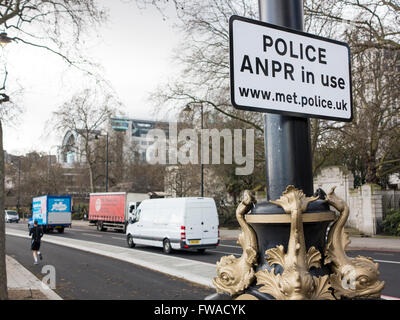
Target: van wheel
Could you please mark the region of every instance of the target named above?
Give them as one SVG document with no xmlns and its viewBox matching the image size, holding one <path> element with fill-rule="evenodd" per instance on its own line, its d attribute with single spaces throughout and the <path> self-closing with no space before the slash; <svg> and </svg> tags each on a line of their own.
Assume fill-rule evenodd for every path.
<svg viewBox="0 0 400 320">
<path fill-rule="evenodd" d="M 135 244 L 133 240 L 133 237 L 129 234 L 127 237 L 127 241 L 128 247 L 133 248 L 135 247 Z"/>
<path fill-rule="evenodd" d="M 170 242 L 168 239 L 165 239 L 163 242 L 163 252 L 166 254 L 170 254 L 172 250 Z"/>
<path fill-rule="evenodd" d="M 59 234 L 64 233 L 64 227 L 60 228 L 57 229 L 58 233 L 61 233 Z"/>
</svg>

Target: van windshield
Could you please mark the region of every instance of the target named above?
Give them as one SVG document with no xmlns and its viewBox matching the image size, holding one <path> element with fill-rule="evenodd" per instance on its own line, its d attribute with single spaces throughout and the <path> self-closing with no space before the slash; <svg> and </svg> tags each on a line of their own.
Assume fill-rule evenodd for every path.
<svg viewBox="0 0 400 320">
<path fill-rule="evenodd" d="M 7 215 L 12 216 L 18 216 L 17 212 L 15 211 L 7 211 Z"/>
</svg>

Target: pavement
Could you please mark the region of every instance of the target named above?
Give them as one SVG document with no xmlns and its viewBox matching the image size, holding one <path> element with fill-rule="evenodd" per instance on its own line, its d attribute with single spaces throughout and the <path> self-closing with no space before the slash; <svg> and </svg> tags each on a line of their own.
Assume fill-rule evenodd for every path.
<svg viewBox="0 0 400 320">
<path fill-rule="evenodd" d="M 160 272 L 164 273 L 202 285 L 214 288 L 212 280 L 216 275 L 216 265 L 214 264 L 185 259 L 171 255 L 164 255 L 110 245 L 73 239 L 68 239 L 68 243 L 62 238 L 50 235 L 46 235 L 43 241 L 76 249 L 132 263 Z M 9 292 L 14 290 L 31 290 L 31 292 L 41 292 L 47 299 L 54 300 L 62 299 L 56 293 L 44 284 L 15 260 L 7 255 L 7 276 Z M 356 237 L 350 237 L 351 243 L 348 247 L 350 249 L 368 249 L 394 251 L 400 251 L 400 239 L 396 238 Z M 232 230 L 220 229 L 221 240 L 236 239 L 241 230 Z M 20 230 L 7 229 L 6 234 L 20 237 L 29 238 L 28 233 Z M 73 221 L 73 226 L 86 226 L 90 228 L 86 221 Z"/>
<path fill-rule="evenodd" d="M 6 261 L 7 281 L 9 300 L 62 300 L 62 298 L 58 295 L 49 287 L 45 283 L 41 281 L 34 275 L 30 271 L 23 267 L 20 263 L 10 256 L 6 255 Z"/>
</svg>

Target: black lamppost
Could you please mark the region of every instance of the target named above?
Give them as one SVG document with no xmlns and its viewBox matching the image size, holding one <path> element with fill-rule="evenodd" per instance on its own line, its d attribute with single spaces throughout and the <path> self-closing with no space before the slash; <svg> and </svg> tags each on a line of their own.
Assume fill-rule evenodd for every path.
<svg viewBox="0 0 400 320">
<path fill-rule="evenodd" d="M 106 165 L 105 182 L 105 191 L 108 192 L 108 186 L 109 180 L 108 182 L 109 171 L 109 167 L 108 169 L 109 163 L 109 139 L 108 132 L 106 132 Z"/>
<path fill-rule="evenodd" d="M 4 49 L 5 45 L 6 45 L 12 41 L 12 39 L 8 37 L 6 32 L 2 32 L 1 34 L 0 32 L 0 44 Z"/>
<path fill-rule="evenodd" d="M 18 185 L 17 194 L 16 209 L 18 214 L 19 214 L 20 202 L 20 191 L 21 173 L 21 157 L 18 156 Z M 15 164 L 14 160 L 12 160 L 12 163 Z"/>
<path fill-rule="evenodd" d="M 202 159 L 201 160 L 201 189 L 200 196 L 203 197 L 204 195 L 204 167 Z M 203 104 L 201 103 L 199 103 L 201 110 L 201 131 L 203 128 Z M 189 105 L 188 103 L 185 108 L 182 110 L 187 114 L 189 114 L 192 110 Z"/>
<path fill-rule="evenodd" d="M 106 134 L 96 134 L 95 138 L 96 140 L 99 139 L 99 136 L 105 136 L 106 138 L 106 157 L 105 174 L 105 192 L 108 192 L 108 188 L 109 182 L 108 184 L 109 168 L 109 136 L 107 131 Z"/>
<path fill-rule="evenodd" d="M 18 187 L 17 204 L 17 212 L 19 215 L 20 201 L 20 190 L 21 174 L 21 159 L 22 158 L 18 157 Z"/>
</svg>

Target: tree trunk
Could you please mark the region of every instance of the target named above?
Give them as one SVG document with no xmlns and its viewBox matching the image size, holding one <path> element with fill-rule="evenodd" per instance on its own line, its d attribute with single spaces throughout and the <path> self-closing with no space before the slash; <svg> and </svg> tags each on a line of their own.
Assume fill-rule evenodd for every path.
<svg viewBox="0 0 400 320">
<path fill-rule="evenodd" d="M 6 266 L 5 251 L 5 229 L 4 208 L 4 199 L 5 195 L 4 184 L 4 177 L 5 173 L 4 164 L 3 138 L 2 124 L 0 120 L 0 300 L 4 300 L 8 299 L 7 282 Z"/>
<path fill-rule="evenodd" d="M 89 162 L 89 171 L 90 187 L 91 193 L 92 193 L 96 192 L 94 190 L 94 183 L 93 179 L 94 181 L 93 175 L 94 177 L 93 172 L 93 168 L 91 164 Z"/>
<path fill-rule="evenodd" d="M 376 160 L 371 157 L 368 159 L 367 166 L 366 178 L 366 183 L 368 183 L 377 184 L 378 182 L 377 174 L 377 170 L 375 161 Z"/>
</svg>

